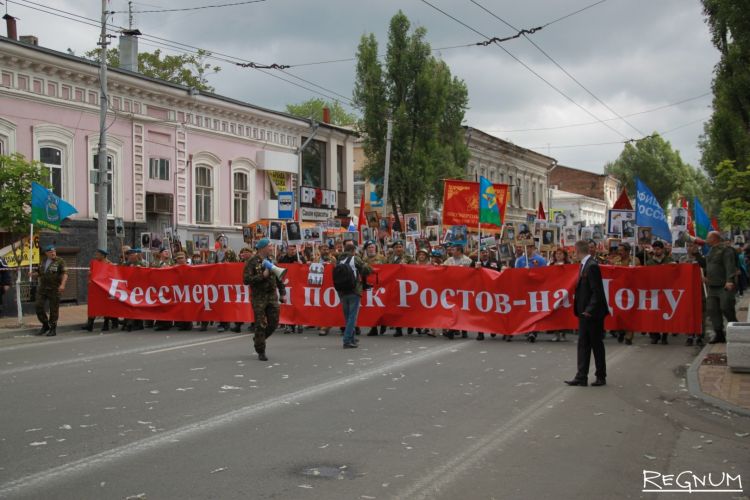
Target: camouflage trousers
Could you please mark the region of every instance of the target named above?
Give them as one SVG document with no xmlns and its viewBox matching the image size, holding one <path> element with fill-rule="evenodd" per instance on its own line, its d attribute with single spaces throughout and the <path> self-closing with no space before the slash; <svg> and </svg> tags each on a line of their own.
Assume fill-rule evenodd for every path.
<svg viewBox="0 0 750 500">
<path fill-rule="evenodd" d="M 724 318 L 728 322 L 737 322 L 735 307 L 735 292 L 726 290 L 721 286 L 709 286 L 706 304 L 706 313 L 708 314 L 714 330 L 717 335 L 724 335 Z"/>
<path fill-rule="evenodd" d="M 254 315 L 254 343 L 255 351 L 260 354 L 264 354 L 266 347 L 266 339 L 272 335 L 279 325 L 280 307 L 279 303 L 276 297 L 265 299 L 261 297 L 252 297 L 252 304 Z"/>
<path fill-rule="evenodd" d="M 59 309 L 60 295 L 57 290 L 53 290 L 38 288 L 37 290 L 35 308 L 37 317 L 42 324 L 43 325 L 47 325 L 52 329 L 56 328 L 59 315 Z M 45 302 L 49 302 L 49 316 L 47 315 L 45 307 Z"/>
</svg>

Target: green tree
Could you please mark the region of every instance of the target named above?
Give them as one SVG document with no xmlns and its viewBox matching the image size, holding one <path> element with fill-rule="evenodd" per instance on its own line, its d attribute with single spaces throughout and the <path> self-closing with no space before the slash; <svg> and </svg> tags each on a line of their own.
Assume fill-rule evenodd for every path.
<svg viewBox="0 0 750 500">
<path fill-rule="evenodd" d="M 402 212 L 421 211 L 428 200 L 440 200 L 443 187 L 442 179 L 462 176 L 469 156 L 461 124 L 468 104 L 468 93 L 464 82 L 452 76 L 446 63 L 432 56 L 430 45 L 425 41 L 426 29 L 419 27 L 410 32 L 410 21 L 400 10 L 391 20 L 384 64 L 378 60 L 378 42 L 373 34 L 363 35 L 358 48 L 354 101 L 363 110 L 360 125 L 364 138 L 364 147 L 367 159 L 365 174 L 372 179 L 383 179 L 385 154 L 387 119 L 389 113 L 393 121 L 393 134 L 389 179 L 389 200 L 395 213 L 399 208 Z"/>
<path fill-rule="evenodd" d="M 714 45 L 720 53 L 720 60 L 715 67 L 713 85 L 713 114 L 704 127 L 704 132 L 699 144 L 702 151 L 701 163 L 715 184 L 715 200 L 720 201 L 722 225 L 749 227 L 747 219 L 740 214 L 750 206 L 750 190 L 735 189 L 736 185 L 742 186 L 750 169 L 750 14 L 750 0 L 702 0 L 704 11 Z M 738 184 L 731 181 L 730 176 L 737 176 Z"/>
<path fill-rule="evenodd" d="M 683 162 L 678 151 L 672 149 L 671 144 L 655 133 L 648 138 L 632 143 L 626 144 L 618 159 L 605 165 L 605 172 L 619 179 L 631 194 L 635 192 L 635 178 L 639 178 L 650 188 L 664 208 L 671 202 L 676 202 L 678 197 L 685 196 L 692 200 L 693 195 L 705 199 L 704 193 L 711 188 L 707 177 L 701 170 Z"/>
<path fill-rule="evenodd" d="M 24 236 L 29 234 L 31 219 L 31 190 L 32 182 L 36 182 L 49 188 L 49 174 L 42 163 L 35 161 L 28 161 L 21 155 L 16 153 L 8 156 L 0 155 L 0 193 L 4 194 L 0 198 L 0 230 L 9 233 L 12 242 L 18 241 Z M 20 262 L 20 248 L 13 247 L 16 262 Z"/>
<path fill-rule="evenodd" d="M 157 49 L 153 52 L 138 52 L 138 72 L 144 75 L 195 88 L 201 91 L 213 92 L 215 88 L 207 84 L 207 76 L 217 73 L 222 69 L 218 66 L 212 66 L 205 61 L 212 53 L 199 49 L 196 54 L 162 55 L 161 50 Z M 107 64 L 112 67 L 119 67 L 120 58 L 118 48 L 112 48 L 107 50 Z M 98 60 L 101 49 L 97 48 L 86 53 L 85 56 L 92 59 Z"/>
<path fill-rule="evenodd" d="M 347 112 L 339 102 L 330 103 L 320 98 L 313 98 L 297 104 L 287 104 L 286 109 L 287 113 L 304 118 L 312 118 L 320 122 L 323 121 L 323 108 L 327 106 L 330 111 L 331 123 L 335 125 L 347 126 L 356 124 L 358 119 L 357 115 Z"/>
<path fill-rule="evenodd" d="M 750 191 L 750 171 L 746 168 L 737 168 L 736 163 L 730 160 L 725 160 L 717 165 L 715 179 L 717 190 L 722 193 L 723 200 L 721 204 L 720 218 L 723 225 L 742 228 L 750 228 L 750 199 L 748 195 Z"/>
</svg>

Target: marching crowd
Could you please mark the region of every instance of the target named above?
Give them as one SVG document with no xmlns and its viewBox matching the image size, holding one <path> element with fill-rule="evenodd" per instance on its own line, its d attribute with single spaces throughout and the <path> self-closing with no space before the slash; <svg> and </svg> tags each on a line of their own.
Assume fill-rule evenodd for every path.
<svg viewBox="0 0 750 500">
<path fill-rule="evenodd" d="M 534 245 L 515 247 L 515 258 L 500 261 L 494 248 L 483 246 L 467 254 L 462 243 L 451 243 L 436 247 L 418 247 L 414 256 L 407 254 L 404 241 L 395 241 L 386 246 L 383 242 L 367 241 L 360 247 L 352 240 L 318 245 L 306 244 L 302 246 L 289 245 L 283 249 L 272 246 L 266 238 L 251 246 L 245 246 L 236 253 L 230 248 L 224 248 L 222 263 L 245 262 L 245 281 L 253 290 L 253 296 L 260 295 L 256 289 L 263 280 L 259 277 L 253 282 L 253 268 L 263 274 L 263 262 L 335 265 L 352 256 L 353 268 L 358 276 L 364 277 L 374 265 L 399 264 L 419 266 L 458 266 L 488 269 L 497 272 L 510 268 L 532 268 L 575 263 L 577 259 L 561 246 L 543 256 Z M 735 294 L 741 294 L 747 285 L 750 245 L 739 251 L 724 241 L 718 232 L 709 233 L 706 243 L 710 249 L 704 256 L 703 247 L 696 242 L 689 243 L 688 253 L 679 260 L 700 266 L 704 276 L 704 308 L 715 333 L 711 342 L 725 342 L 724 320 L 735 321 Z M 37 314 L 43 326 L 38 335 L 55 335 L 60 293 L 64 288 L 67 274 L 64 261 L 56 256 L 54 246 L 48 246 L 38 272 Z M 647 266 L 668 265 L 676 261 L 668 246 L 660 241 L 639 244 L 635 249 L 627 243 L 621 243 L 605 253 L 593 240 L 589 242 L 589 255 L 600 264 L 618 266 Z M 218 321 L 214 326 L 207 322 L 191 322 L 145 321 L 133 319 L 104 318 L 102 332 L 118 327 L 128 332 L 148 328 L 163 331 L 175 328 L 181 331 L 196 329 L 204 331 L 213 326 L 220 332 L 229 331 L 240 332 L 243 324 Z M 165 248 L 153 255 L 148 264 L 140 248 L 123 247 L 118 265 L 156 268 L 202 264 L 204 260 L 201 252 L 190 255 Z M 447 330 L 439 332 L 430 329 L 388 325 L 371 325 L 367 336 L 385 335 L 391 329 L 395 338 L 408 334 L 468 338 L 468 332 Z M 302 333 L 305 328 L 315 328 L 320 336 L 329 335 L 331 328 L 318 328 L 313 325 L 284 325 L 284 334 Z M 629 345 L 634 342 L 635 332 L 609 332 L 616 339 Z M 650 335 L 651 344 L 668 344 L 668 335 L 660 332 L 641 332 Z M 284 287 L 280 282 L 278 287 L 267 287 L 261 292 L 284 299 Z M 686 338 L 687 345 L 703 345 L 703 334 Z M 111 263 L 107 251 L 96 250 L 95 260 Z M 362 332 L 352 325 L 352 339 L 345 339 L 345 345 L 356 345 L 356 336 Z M 567 331 L 550 332 L 553 341 L 566 340 Z M 277 326 L 270 324 L 262 325 L 266 336 L 271 335 Z M 83 329 L 93 331 L 95 318 L 89 318 Z M 526 334 L 527 341 L 536 342 L 539 333 Z M 476 340 L 485 340 L 485 333 L 476 333 Z M 359 286 L 354 295 L 361 295 L 363 286 Z M 49 316 L 45 309 L 45 301 L 49 302 Z M 510 341 L 514 338 L 506 334 L 503 339 Z M 270 284 L 274 281 L 264 273 Z M 258 325 L 254 325 L 258 337 Z"/>
</svg>

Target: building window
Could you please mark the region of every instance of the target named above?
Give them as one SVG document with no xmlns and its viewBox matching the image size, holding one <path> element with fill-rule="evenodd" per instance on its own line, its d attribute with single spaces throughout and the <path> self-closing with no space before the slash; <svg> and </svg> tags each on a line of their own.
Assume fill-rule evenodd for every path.
<svg viewBox="0 0 750 500">
<path fill-rule="evenodd" d="M 114 159 L 112 155 L 107 155 L 107 215 L 113 215 L 113 169 Z M 97 184 L 94 188 L 94 198 L 93 213 L 98 214 L 99 187 Z M 92 164 L 93 170 L 98 170 L 98 164 L 99 155 L 95 154 L 93 157 L 93 162 Z"/>
<path fill-rule="evenodd" d="M 11 122 L 0 118 L 0 154 L 7 155 L 14 153 L 15 151 L 16 125 Z"/>
<path fill-rule="evenodd" d="M 310 187 L 324 188 L 323 181 L 326 163 L 326 143 L 321 141 L 312 140 L 302 154 L 302 185 Z M 302 138 L 303 144 L 307 138 Z"/>
<path fill-rule="evenodd" d="M 359 207 L 361 203 L 362 197 L 365 191 L 366 181 L 363 174 L 361 170 L 355 170 L 353 173 L 353 184 L 354 206 Z"/>
<path fill-rule="evenodd" d="M 513 204 L 513 200 L 517 199 L 516 198 L 516 187 L 514 183 L 513 185 L 513 176 L 509 174 L 508 179 L 508 189 L 510 192 L 510 201 L 511 207 Z"/>
<path fill-rule="evenodd" d="M 170 168 L 169 159 L 161 158 L 149 158 L 149 178 L 159 180 L 164 180 L 168 181 L 170 178 Z"/>
<path fill-rule="evenodd" d="M 243 225 L 248 223 L 248 201 L 249 195 L 248 174 L 244 172 L 236 172 L 233 174 L 234 206 L 234 225 Z"/>
<path fill-rule="evenodd" d="M 533 184 L 532 195 L 532 207 L 536 207 L 537 205 L 537 184 L 535 183 Z"/>
<path fill-rule="evenodd" d="M 40 150 L 40 160 L 44 165 L 46 171 L 49 176 L 49 183 L 54 193 L 58 196 L 62 197 L 62 172 L 63 168 L 62 153 L 61 149 L 53 147 L 42 147 Z"/>
<path fill-rule="evenodd" d="M 201 224 L 210 224 L 213 222 L 212 217 L 212 205 L 213 189 L 212 168 L 205 166 L 198 166 L 195 170 L 195 215 L 196 223 Z"/>
<path fill-rule="evenodd" d="M 344 166 L 344 147 L 341 145 L 337 145 L 337 152 L 336 150 L 337 158 L 337 191 L 342 192 L 344 191 L 344 175 L 345 171 Z M 361 192 L 358 196 L 355 189 L 355 203 L 359 201 L 361 197 Z"/>
</svg>

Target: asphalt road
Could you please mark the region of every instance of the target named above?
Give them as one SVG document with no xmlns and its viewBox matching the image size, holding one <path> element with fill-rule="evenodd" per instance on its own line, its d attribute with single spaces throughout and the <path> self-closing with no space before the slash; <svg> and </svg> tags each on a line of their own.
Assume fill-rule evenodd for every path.
<svg viewBox="0 0 750 500">
<path fill-rule="evenodd" d="M 674 337 L 670 346 L 652 346 L 641 336 L 631 348 L 607 339 L 609 386 L 571 389 L 561 383 L 574 375 L 575 342 L 553 343 L 543 334 L 537 344 L 416 337 L 362 337 L 359 350 L 342 350 L 338 335 L 321 338 L 314 334 L 276 335 L 269 340 L 269 363 L 256 361 L 250 335 L 139 333 L 60 337 L 24 343 L 0 342 L 0 498 L 69 499 L 374 499 L 483 499 L 498 498 L 543 499 L 657 498 L 643 492 L 643 469 L 675 474 L 684 471 L 740 474 L 750 482 L 750 419 L 720 411 L 689 396 L 684 373 L 697 352 Z M 745 494 L 709 494 L 706 498 L 747 498 Z M 660 494 L 660 498 L 687 498 L 688 494 Z"/>
</svg>

